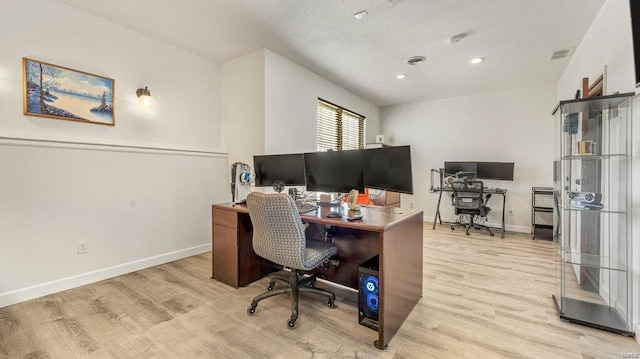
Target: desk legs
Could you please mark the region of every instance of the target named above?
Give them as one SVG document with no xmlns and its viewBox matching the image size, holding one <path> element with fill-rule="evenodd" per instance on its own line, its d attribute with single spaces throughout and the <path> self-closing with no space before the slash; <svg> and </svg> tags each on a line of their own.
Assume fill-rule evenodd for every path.
<svg viewBox="0 0 640 359">
<path fill-rule="evenodd" d="M 439 208 L 441 202 L 442 194 L 444 192 L 440 191 L 439 194 L 438 204 L 437 205 L 435 215 L 432 229 L 435 229 L 436 223 L 439 219 L 439 223 L 442 224 Z M 504 222 L 504 215 L 503 217 L 503 224 Z"/>
<path fill-rule="evenodd" d="M 505 232 L 505 214 L 506 208 L 505 210 L 506 200 L 506 194 L 502 194 L 503 199 L 502 214 L 502 227 L 501 238 L 504 238 Z"/>
</svg>

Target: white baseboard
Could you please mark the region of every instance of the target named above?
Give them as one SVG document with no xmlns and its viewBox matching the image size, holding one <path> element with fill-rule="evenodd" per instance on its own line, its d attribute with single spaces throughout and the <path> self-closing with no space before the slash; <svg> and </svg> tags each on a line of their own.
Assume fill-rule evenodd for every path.
<svg viewBox="0 0 640 359">
<path fill-rule="evenodd" d="M 203 253 L 211 250 L 211 243 L 203 245 L 197 246 L 142 259 L 73 276 L 31 286 L 3 293 L 0 293 L 0 308 L 58 292 L 81 286 L 151 267 Z"/>
<path fill-rule="evenodd" d="M 531 233 L 531 226 L 512 225 L 506 224 L 505 227 L 506 231 L 508 232 Z M 433 225 L 434 217 L 427 216 L 423 216 L 423 221 L 429 223 Z M 501 228 L 501 223 L 486 222 L 486 224 L 491 227 L 497 228 Z M 443 219 L 443 223 L 449 223 L 453 222 L 453 219 Z"/>
</svg>

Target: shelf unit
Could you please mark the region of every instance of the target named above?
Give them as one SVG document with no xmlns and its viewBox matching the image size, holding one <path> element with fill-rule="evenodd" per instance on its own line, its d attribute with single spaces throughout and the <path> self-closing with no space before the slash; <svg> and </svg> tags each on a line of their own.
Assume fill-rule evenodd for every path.
<svg viewBox="0 0 640 359">
<path fill-rule="evenodd" d="M 552 206 L 554 192 L 552 187 L 532 187 L 531 204 L 532 208 L 531 219 L 531 229 L 532 239 L 535 239 L 539 229 L 540 230 L 547 232 L 553 231 L 553 214 L 554 210 Z M 548 237 L 551 239 L 552 235 Z"/>
<path fill-rule="evenodd" d="M 559 175 L 554 179 L 554 190 L 557 194 L 557 216 L 558 224 L 554 234 L 554 259 L 558 284 L 553 298 L 561 319 L 626 335 L 633 337 L 631 296 L 632 292 L 631 219 L 631 143 L 631 106 L 634 93 L 626 93 L 592 98 L 561 101 L 553 112 L 558 128 L 556 139 L 556 157 Z"/>
</svg>

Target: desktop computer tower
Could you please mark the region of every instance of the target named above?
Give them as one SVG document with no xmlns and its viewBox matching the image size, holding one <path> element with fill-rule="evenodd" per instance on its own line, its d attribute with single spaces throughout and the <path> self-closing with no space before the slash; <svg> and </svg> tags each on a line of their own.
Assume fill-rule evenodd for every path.
<svg viewBox="0 0 640 359">
<path fill-rule="evenodd" d="M 378 322 L 379 296 L 379 255 L 377 255 L 361 264 L 358 271 L 358 290 L 359 324 L 366 326 L 377 331 L 379 327 Z"/>
</svg>

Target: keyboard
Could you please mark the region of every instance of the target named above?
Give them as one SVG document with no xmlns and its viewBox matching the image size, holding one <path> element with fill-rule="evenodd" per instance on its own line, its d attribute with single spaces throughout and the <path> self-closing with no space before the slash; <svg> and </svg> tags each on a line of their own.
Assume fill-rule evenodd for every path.
<svg viewBox="0 0 640 359">
<path fill-rule="evenodd" d="M 309 212 L 315 210 L 319 208 L 319 206 L 314 204 L 308 203 L 306 202 L 296 201 L 296 206 L 299 214 L 300 213 L 304 213 Z"/>
</svg>

